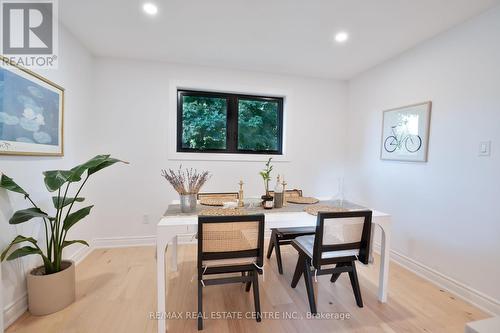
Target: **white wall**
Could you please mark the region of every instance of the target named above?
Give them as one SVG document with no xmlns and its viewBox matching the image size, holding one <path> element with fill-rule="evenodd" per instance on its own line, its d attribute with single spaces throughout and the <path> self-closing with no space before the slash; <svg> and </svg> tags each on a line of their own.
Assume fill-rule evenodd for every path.
<svg viewBox="0 0 500 333">
<path fill-rule="evenodd" d="M 500 7 L 453 29 L 349 81 L 349 127 L 346 169 L 346 189 L 349 197 L 394 215 L 393 250 L 419 262 L 491 298 L 491 302 L 500 306 L 500 289 L 498 284 L 500 243 L 500 212 L 497 208 L 500 198 L 500 42 Z M 428 164 L 381 161 L 379 157 L 381 140 L 382 110 L 406 105 L 431 100 L 433 104 Z M 479 141 L 492 140 L 492 157 L 478 157 Z"/>
<path fill-rule="evenodd" d="M 112 59 L 94 59 L 65 29 L 61 27 L 60 66 L 58 70 L 40 72 L 44 76 L 66 88 L 65 119 L 65 158 L 19 157 L 0 156 L 0 170 L 13 178 L 36 199 L 44 200 L 42 207 L 52 207 L 41 176 L 43 170 L 68 168 L 97 154 L 108 153 L 131 162 L 130 166 L 118 165 L 99 173 L 88 185 L 84 195 L 91 202 L 96 204 L 91 215 L 74 228 L 72 236 L 89 240 L 97 238 L 154 236 L 156 223 L 168 205 L 177 195 L 160 175 L 161 168 L 176 168 L 181 163 L 186 167 L 211 170 L 213 177 L 203 190 L 210 191 L 237 191 L 240 178 L 246 182 L 246 194 L 261 195 L 264 189 L 258 172 L 265 166 L 262 161 L 235 162 L 219 161 L 181 161 L 168 159 L 168 145 L 176 143 L 169 140 L 172 111 L 175 115 L 175 85 L 182 83 L 184 87 L 193 87 L 256 93 L 270 93 L 286 96 L 285 117 L 287 136 L 287 161 L 275 164 L 276 172 L 285 173 L 290 187 L 300 187 L 307 193 L 327 195 L 336 192 L 338 179 L 343 173 L 344 127 L 347 95 L 346 84 L 327 80 L 263 74 L 240 71 L 229 71 L 210 68 Z M 25 306 L 25 272 L 40 262 L 35 258 L 27 258 L 2 264 L 2 288 L 7 325 L 23 311 Z M 8 225 L 8 220 L 14 211 L 27 206 L 22 197 L 0 191 L 0 249 L 19 233 L 42 239 L 43 227 L 35 222 L 15 227 Z M 66 257 L 70 257 L 81 248 L 75 246 L 67 249 Z M 149 219 L 150 224 L 143 224 L 145 214 Z"/>
<path fill-rule="evenodd" d="M 161 168 L 176 168 L 182 163 L 184 167 L 192 167 L 211 171 L 213 176 L 203 191 L 237 191 L 240 178 L 246 183 L 245 190 L 247 195 L 261 195 L 263 191 L 262 181 L 258 173 L 265 165 L 262 161 L 235 162 L 221 161 L 181 161 L 168 159 L 168 147 L 176 143 L 169 139 L 171 132 L 176 130 L 169 115 L 176 113 L 175 98 L 175 86 L 235 91 L 250 93 L 286 94 L 285 112 L 287 139 L 287 162 L 276 163 L 274 175 L 284 173 L 290 187 L 303 188 L 306 194 L 329 195 L 337 190 L 337 178 L 343 174 L 343 159 L 346 98 L 346 85 L 335 81 L 265 74 L 241 71 L 222 70 L 213 68 L 111 59 L 96 59 L 96 98 L 98 106 L 91 118 L 95 124 L 92 130 L 95 152 L 106 152 L 131 162 L 128 166 L 118 166 L 104 177 L 98 186 L 90 186 L 95 190 L 91 195 L 99 202 L 90 218 L 98 222 L 100 227 L 95 230 L 96 237 L 126 237 L 154 235 L 157 221 L 166 209 L 169 202 L 178 197 L 172 188 L 160 175 Z M 143 224 L 143 215 L 149 215 L 150 224 Z"/>
<path fill-rule="evenodd" d="M 498 262 L 500 227 L 500 215 L 495 209 L 500 189 L 499 165 L 500 83 L 500 44 L 500 8 L 472 20 L 352 80 L 349 85 L 336 81 L 201 67 L 105 58 L 94 59 L 62 28 L 60 70 L 43 72 L 45 76 L 66 88 L 65 138 L 66 154 L 64 158 L 0 157 L 0 170 L 13 177 L 36 198 L 48 198 L 41 177 L 42 170 L 69 167 L 96 154 L 109 153 L 132 163 L 128 166 L 118 165 L 99 174 L 89 185 L 85 194 L 96 205 L 91 216 L 74 229 L 75 237 L 90 239 L 112 237 L 136 237 L 154 235 L 157 221 L 176 194 L 160 175 L 160 168 L 175 168 L 181 163 L 186 167 L 211 170 L 213 176 L 204 191 L 236 191 L 239 179 L 246 181 L 246 195 L 261 195 L 262 185 L 258 173 L 263 167 L 263 161 L 182 161 L 169 159 L 168 149 L 175 143 L 171 140 L 175 110 L 175 85 L 249 93 L 268 93 L 286 96 L 286 162 L 275 163 L 276 171 L 285 174 L 290 186 L 304 188 L 305 194 L 328 195 L 336 193 L 338 176 L 346 175 L 346 196 L 394 215 L 393 249 L 498 300 L 500 292 L 495 279 L 500 273 Z M 433 100 L 429 163 L 404 163 L 379 160 L 382 110 L 426 100 Z M 2 288 L 4 303 L 12 314 L 15 309 L 10 306 L 25 294 L 24 272 L 35 264 L 30 258 L 2 264 Z M 9 226 L 6 221 L 14 210 L 24 207 L 23 199 L 0 191 L 0 247 L 4 246 L 19 232 L 38 235 L 43 230 L 32 225 Z M 492 139 L 493 152 L 491 158 L 477 157 L 478 142 Z M 75 254 L 75 246 L 66 255 Z M 145 214 L 150 221 L 143 224 Z"/>
<path fill-rule="evenodd" d="M 92 108 L 91 88 L 93 58 L 64 28 L 60 26 L 59 35 L 60 42 L 59 69 L 38 71 L 43 76 L 65 88 L 65 121 L 64 125 L 65 157 L 16 157 L 0 156 L 0 171 L 15 179 L 34 199 L 48 209 L 52 207 L 50 196 L 45 187 L 42 174 L 44 170 L 69 168 L 87 159 L 87 138 L 91 132 L 88 126 L 88 114 Z M 39 263 L 39 259 L 33 256 L 14 261 L 2 263 L 2 276 L 0 297 L 3 296 L 6 326 L 17 316 L 19 311 L 23 311 L 26 304 L 25 293 L 25 273 Z M 17 226 L 8 225 L 8 220 L 14 211 L 30 207 L 20 195 L 7 194 L 4 190 L 0 190 L 0 249 L 4 248 L 17 234 L 32 235 L 42 240 L 43 227 L 40 222 L 33 221 Z M 79 223 L 72 231 L 70 237 L 89 239 L 93 238 L 90 221 Z M 80 249 L 78 245 L 67 248 L 65 253 L 66 257 L 70 257 Z"/>
</svg>

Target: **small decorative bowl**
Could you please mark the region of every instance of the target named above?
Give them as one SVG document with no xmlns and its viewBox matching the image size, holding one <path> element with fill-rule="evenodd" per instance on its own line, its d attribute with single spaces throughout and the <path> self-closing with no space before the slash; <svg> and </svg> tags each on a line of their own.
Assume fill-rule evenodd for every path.
<svg viewBox="0 0 500 333">
<path fill-rule="evenodd" d="M 238 205 L 238 203 L 233 201 L 227 201 L 229 202 L 224 202 L 223 204 L 223 208 L 230 209 L 236 209 Z"/>
</svg>

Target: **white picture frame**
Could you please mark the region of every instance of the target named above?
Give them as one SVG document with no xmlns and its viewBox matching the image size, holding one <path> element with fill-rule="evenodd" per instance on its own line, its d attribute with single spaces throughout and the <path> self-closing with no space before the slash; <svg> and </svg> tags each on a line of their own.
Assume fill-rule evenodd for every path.
<svg viewBox="0 0 500 333">
<path fill-rule="evenodd" d="M 432 105 L 431 101 L 415 104 L 383 111 L 382 133 L 380 159 L 385 160 L 420 162 L 427 162 L 428 158 L 428 153 L 430 126 L 430 121 Z"/>
</svg>

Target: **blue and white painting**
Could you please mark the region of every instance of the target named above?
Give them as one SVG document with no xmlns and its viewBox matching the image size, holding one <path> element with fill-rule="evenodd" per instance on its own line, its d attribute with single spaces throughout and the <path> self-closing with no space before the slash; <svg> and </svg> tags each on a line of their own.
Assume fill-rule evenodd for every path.
<svg viewBox="0 0 500 333">
<path fill-rule="evenodd" d="M 62 155 L 62 116 L 63 90 L 28 73 L 12 66 L 1 66 L 0 71 L 0 153 L 7 154 L 50 155 Z"/>
</svg>

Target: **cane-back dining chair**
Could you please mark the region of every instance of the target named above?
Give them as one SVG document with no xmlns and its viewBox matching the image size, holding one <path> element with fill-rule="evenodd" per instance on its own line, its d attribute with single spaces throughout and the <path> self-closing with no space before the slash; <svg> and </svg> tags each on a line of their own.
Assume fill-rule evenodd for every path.
<svg viewBox="0 0 500 333">
<path fill-rule="evenodd" d="M 197 198 L 198 200 L 207 199 L 226 200 L 230 201 L 231 200 L 236 200 L 240 197 L 239 196 L 238 192 L 231 192 L 215 193 L 201 192 L 197 194 Z"/>
<path fill-rule="evenodd" d="M 316 231 L 316 235 L 301 236 L 292 241 L 292 246 L 298 251 L 299 256 L 291 285 L 294 289 L 303 274 L 311 312 L 316 315 L 317 311 L 312 282 L 313 273 L 316 276 L 328 274 L 332 283 L 336 282 L 340 275 L 345 272 L 349 274 L 356 302 L 359 307 L 363 307 L 363 303 L 355 263 L 358 260 L 364 264 L 368 264 L 370 252 L 370 243 L 372 219 L 372 211 L 359 211 L 318 213 Z"/>
<path fill-rule="evenodd" d="M 270 259 L 274 249 L 277 262 L 278 270 L 279 274 L 283 274 L 283 267 L 281 255 L 281 251 L 280 246 L 285 245 L 291 244 L 291 241 L 297 237 L 307 235 L 314 235 L 316 228 L 314 227 L 284 227 L 280 228 L 271 228 L 271 237 L 269 242 L 267 254 L 267 258 Z M 285 190 L 285 199 L 291 197 L 302 197 L 302 190 L 298 189 Z M 271 190 L 270 194 L 273 195 L 274 194 Z"/>
<path fill-rule="evenodd" d="M 263 214 L 256 215 L 224 216 L 198 216 L 198 260 L 197 264 L 198 272 L 198 330 L 203 330 L 203 316 L 199 315 L 203 313 L 203 287 L 213 285 L 232 283 L 246 283 L 246 291 L 253 289 L 255 308 L 255 317 L 258 323 L 262 319 L 260 307 L 258 279 L 258 274 L 262 274 L 264 243 L 264 223 L 265 219 Z M 238 272 L 237 276 L 214 277 L 218 275 Z"/>
</svg>

